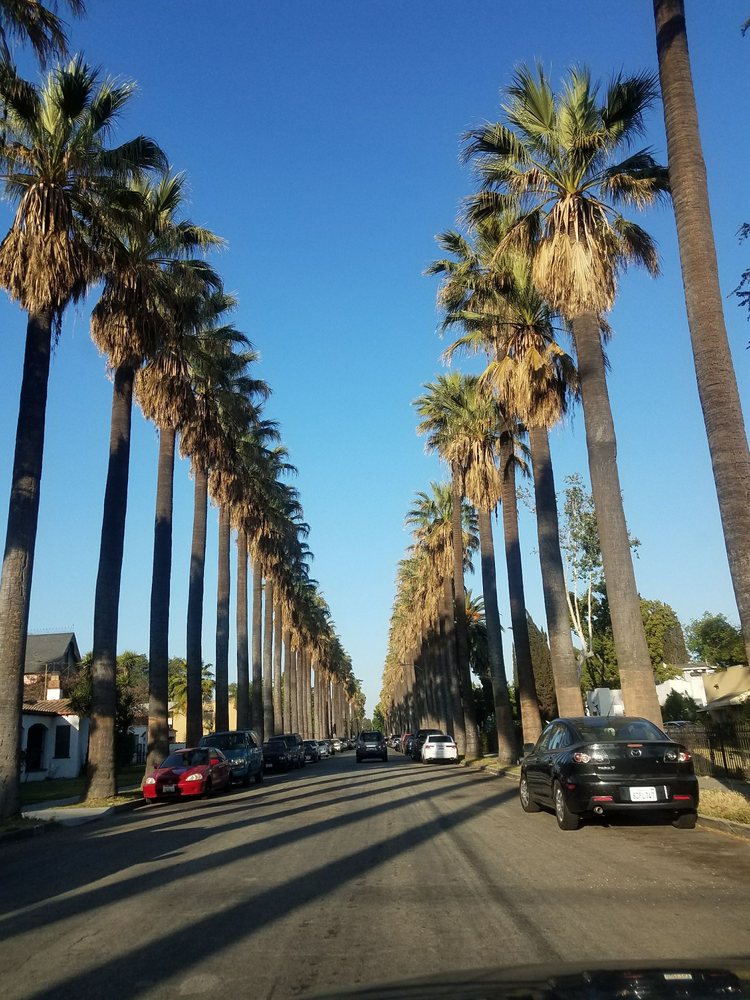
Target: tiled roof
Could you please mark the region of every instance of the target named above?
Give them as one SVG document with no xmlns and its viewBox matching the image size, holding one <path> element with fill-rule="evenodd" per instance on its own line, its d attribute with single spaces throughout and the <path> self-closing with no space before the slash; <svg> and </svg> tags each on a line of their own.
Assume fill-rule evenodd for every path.
<svg viewBox="0 0 750 1000">
<path fill-rule="evenodd" d="M 55 715 L 69 715 L 76 714 L 72 707 L 70 699 L 56 699 L 52 700 L 45 700 L 23 704 L 23 712 L 38 714 Z"/>
</svg>

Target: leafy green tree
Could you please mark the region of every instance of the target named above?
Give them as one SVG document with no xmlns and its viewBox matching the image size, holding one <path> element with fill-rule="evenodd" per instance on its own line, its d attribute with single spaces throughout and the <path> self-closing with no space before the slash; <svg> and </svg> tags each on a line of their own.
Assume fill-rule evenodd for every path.
<svg viewBox="0 0 750 1000">
<path fill-rule="evenodd" d="M 148 703 L 148 659 L 145 655 L 131 651 L 125 651 L 117 656 L 115 686 L 116 696 L 114 734 L 115 742 L 115 759 L 118 768 L 130 763 L 133 751 L 132 740 L 128 731 L 136 715 L 141 714 Z M 89 652 L 83 657 L 76 674 L 71 681 L 68 695 L 76 712 L 82 715 L 90 715 L 93 697 L 93 653 Z"/>
<path fill-rule="evenodd" d="M 665 722 L 684 720 L 695 722 L 698 717 L 699 704 L 693 698 L 677 691 L 671 691 L 667 697 L 662 708 L 662 717 Z"/>
<path fill-rule="evenodd" d="M 527 620 L 533 672 L 539 710 L 543 720 L 548 721 L 557 717 L 558 711 L 550 649 L 546 632 L 538 627 L 527 611 Z"/>
<path fill-rule="evenodd" d="M 694 656 L 704 662 L 721 667 L 726 667 L 734 665 L 747 664 L 747 659 L 744 638 L 740 629 L 731 624 L 722 613 L 713 614 L 706 611 L 703 616 L 690 622 L 686 631 L 687 647 Z"/>
<path fill-rule="evenodd" d="M 662 601 L 641 599 L 641 613 L 652 663 L 657 675 L 657 684 L 668 677 L 659 677 L 659 668 L 664 669 L 665 664 L 667 668 L 683 665 L 689 661 L 682 626 L 672 607 Z"/>
<path fill-rule="evenodd" d="M 381 733 L 385 733 L 385 719 L 380 704 L 378 704 L 375 708 L 373 712 L 372 725 L 372 729 L 376 731 L 380 731 Z"/>
<path fill-rule="evenodd" d="M 168 688 L 170 701 L 178 712 L 184 714 L 187 707 L 187 660 L 183 658 L 170 658 L 168 668 Z M 203 663 L 201 673 L 201 680 L 202 696 L 204 704 L 211 701 L 215 684 L 213 676 L 212 665 Z"/>
</svg>

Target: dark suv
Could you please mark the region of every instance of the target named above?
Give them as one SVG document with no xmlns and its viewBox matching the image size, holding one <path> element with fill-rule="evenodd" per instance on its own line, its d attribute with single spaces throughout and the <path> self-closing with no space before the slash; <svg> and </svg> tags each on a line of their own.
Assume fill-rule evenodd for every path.
<svg viewBox="0 0 750 1000">
<path fill-rule="evenodd" d="M 296 733 L 290 734 L 283 734 L 273 739 L 283 739 L 286 745 L 290 755 L 290 766 L 300 768 L 305 766 L 305 750 L 304 743 L 300 734 Z"/>
<path fill-rule="evenodd" d="M 428 735 L 444 735 L 442 730 L 431 728 L 417 730 L 412 739 L 410 754 L 411 752 L 412 761 L 421 762 L 421 750 Z"/>
<path fill-rule="evenodd" d="M 249 786 L 252 777 L 257 785 L 262 783 L 264 775 L 264 766 L 263 753 L 256 733 L 251 730 L 238 730 L 209 734 L 201 738 L 199 747 L 218 747 L 231 763 L 232 781 L 240 781 L 245 787 Z"/>
<path fill-rule="evenodd" d="M 356 746 L 356 759 L 357 763 L 369 757 L 375 757 L 380 758 L 385 763 L 388 758 L 388 751 L 385 739 L 382 733 L 375 731 L 364 731 L 359 734 Z"/>
</svg>

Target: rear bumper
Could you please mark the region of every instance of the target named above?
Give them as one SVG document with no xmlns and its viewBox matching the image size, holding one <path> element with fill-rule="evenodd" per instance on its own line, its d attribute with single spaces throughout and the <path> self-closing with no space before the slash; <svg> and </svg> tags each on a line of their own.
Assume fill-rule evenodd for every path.
<svg viewBox="0 0 750 1000">
<path fill-rule="evenodd" d="M 609 783 L 601 782 L 567 783 L 565 789 L 568 808 L 574 813 L 585 813 L 600 808 L 606 812 L 697 812 L 699 797 L 698 779 L 694 775 L 674 779 L 668 782 L 661 781 L 615 782 Z M 657 801 L 631 801 L 629 794 L 630 788 L 656 788 Z"/>
</svg>

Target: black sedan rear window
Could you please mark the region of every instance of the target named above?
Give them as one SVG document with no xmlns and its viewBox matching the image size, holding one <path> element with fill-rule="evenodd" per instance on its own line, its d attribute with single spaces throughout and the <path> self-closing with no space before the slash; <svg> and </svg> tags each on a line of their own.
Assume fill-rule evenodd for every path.
<svg viewBox="0 0 750 1000">
<path fill-rule="evenodd" d="M 576 729 L 584 742 L 589 743 L 612 741 L 626 741 L 630 740 L 647 742 L 654 741 L 664 741 L 666 737 L 663 732 L 647 720 L 642 719 L 607 717 L 597 719 L 593 718 L 584 722 L 576 722 Z"/>
<path fill-rule="evenodd" d="M 360 736 L 360 740 L 364 742 L 379 742 L 383 738 L 380 732 L 375 731 L 373 732 L 363 732 Z"/>
</svg>

